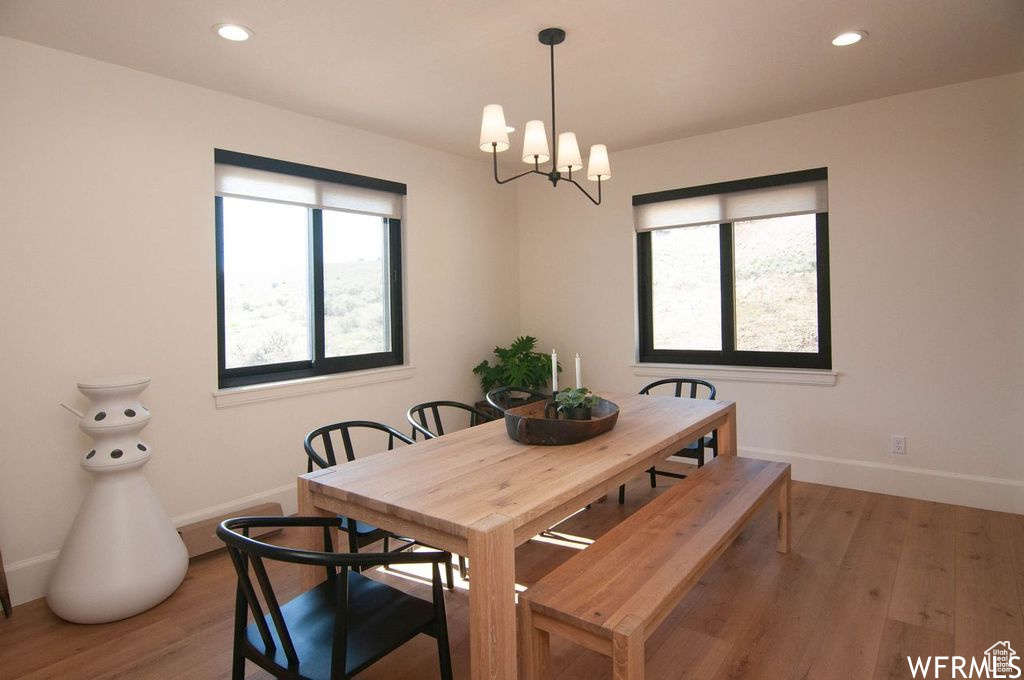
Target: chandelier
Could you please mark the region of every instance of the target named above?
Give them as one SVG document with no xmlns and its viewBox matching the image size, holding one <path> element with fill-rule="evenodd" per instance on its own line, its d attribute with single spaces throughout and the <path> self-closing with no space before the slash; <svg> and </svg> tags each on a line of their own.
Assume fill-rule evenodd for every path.
<svg viewBox="0 0 1024 680">
<path fill-rule="evenodd" d="M 562 28 L 546 28 L 538 33 L 539 43 L 550 47 L 551 93 L 551 146 L 555 148 L 555 155 L 550 157 L 548 139 L 543 120 L 530 120 L 525 125 L 522 160 L 534 168 L 505 179 L 500 179 L 498 173 L 497 154 L 510 148 L 509 138 L 502 105 L 491 104 L 484 107 L 481 128 L 480 149 L 493 154 L 494 180 L 499 184 L 504 184 L 531 174 L 543 175 L 555 186 L 561 181 L 566 181 L 574 185 L 596 205 L 601 204 L 601 182 L 610 179 L 610 167 L 607 150 L 604 144 L 591 145 L 586 179 L 597 182 L 597 195 L 596 199 L 574 179 L 573 173 L 583 169 L 581 156 L 575 133 L 567 132 L 557 133 L 556 123 L 554 62 L 554 46 L 563 43 L 566 33 Z M 550 171 L 541 170 L 540 165 L 551 161 Z"/>
</svg>

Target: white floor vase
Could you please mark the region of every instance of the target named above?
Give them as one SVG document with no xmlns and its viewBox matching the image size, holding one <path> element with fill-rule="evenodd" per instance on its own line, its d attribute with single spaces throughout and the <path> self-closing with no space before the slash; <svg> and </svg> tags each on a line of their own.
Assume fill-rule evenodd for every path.
<svg viewBox="0 0 1024 680">
<path fill-rule="evenodd" d="M 145 376 L 118 376 L 79 384 L 79 390 L 94 402 L 78 426 L 95 440 L 94 447 L 82 457 L 82 467 L 94 475 L 94 482 L 82 504 L 59 556 L 47 593 L 48 606 L 60 617 L 76 623 L 104 623 L 129 617 L 151 608 L 171 595 L 183 580 L 188 566 L 188 551 L 141 470 L 153 454 L 150 447 L 138 437 L 150 419 L 150 414 L 137 399 L 150 382 Z"/>
</svg>

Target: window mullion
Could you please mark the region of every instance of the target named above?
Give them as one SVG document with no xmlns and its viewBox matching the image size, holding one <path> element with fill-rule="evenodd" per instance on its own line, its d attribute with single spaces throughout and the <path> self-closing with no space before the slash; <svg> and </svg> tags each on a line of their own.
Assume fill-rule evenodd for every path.
<svg viewBox="0 0 1024 680">
<path fill-rule="evenodd" d="M 831 324 L 830 295 L 830 276 L 828 226 L 828 213 L 816 213 L 816 274 L 817 290 L 818 354 L 824 366 L 831 368 Z"/>
<path fill-rule="evenodd" d="M 324 280 L 323 253 L 323 228 L 322 209 L 310 209 L 310 270 L 312 274 L 310 283 L 311 291 L 311 303 L 312 353 L 314 366 L 321 365 L 325 357 Z"/>
<path fill-rule="evenodd" d="M 727 353 L 734 352 L 736 348 L 735 317 L 735 284 L 733 237 L 733 223 L 721 223 L 720 227 L 721 311 L 722 337 L 722 352 Z"/>
</svg>

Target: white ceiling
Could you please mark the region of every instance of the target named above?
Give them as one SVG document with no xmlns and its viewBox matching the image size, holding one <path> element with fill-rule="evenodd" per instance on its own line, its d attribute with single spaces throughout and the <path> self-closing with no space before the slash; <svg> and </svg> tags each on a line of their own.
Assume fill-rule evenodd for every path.
<svg viewBox="0 0 1024 680">
<path fill-rule="evenodd" d="M 569 37 L 556 51 L 559 128 L 577 131 L 582 148 L 603 141 L 613 151 L 986 76 L 1024 70 L 1024 0 L 699 0 L 681 1 L 545 0 L 378 0 L 0 0 L 0 34 L 99 59 L 475 158 L 481 108 L 488 103 L 503 103 L 509 123 L 521 127 L 511 142 L 517 156 L 524 120 L 549 117 L 548 52 L 535 38 L 539 28 L 563 26 Z M 220 22 L 239 22 L 257 33 L 248 43 L 231 43 L 216 36 L 210 26 Z M 834 34 L 848 29 L 867 29 L 871 36 L 859 45 L 837 49 L 829 43 Z"/>
</svg>

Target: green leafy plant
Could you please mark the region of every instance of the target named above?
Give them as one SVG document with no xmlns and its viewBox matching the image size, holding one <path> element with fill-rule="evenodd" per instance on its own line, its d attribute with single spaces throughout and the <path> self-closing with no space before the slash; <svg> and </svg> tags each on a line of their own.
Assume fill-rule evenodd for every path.
<svg viewBox="0 0 1024 680">
<path fill-rule="evenodd" d="M 522 387 L 539 390 L 547 385 L 551 370 L 551 357 L 546 354 L 534 351 L 537 339 L 531 336 L 518 336 L 508 348 L 496 347 L 493 351 L 498 361 L 493 365 L 486 359 L 473 368 L 473 373 L 479 376 L 484 394 L 497 387 L 506 386 Z M 562 370 L 559 363 L 558 372 Z"/>
<path fill-rule="evenodd" d="M 584 408 L 592 408 L 598 404 L 598 398 L 588 388 L 584 387 L 572 388 L 559 391 L 555 397 L 555 400 L 559 411 L 566 411 L 571 409 Z"/>
</svg>

